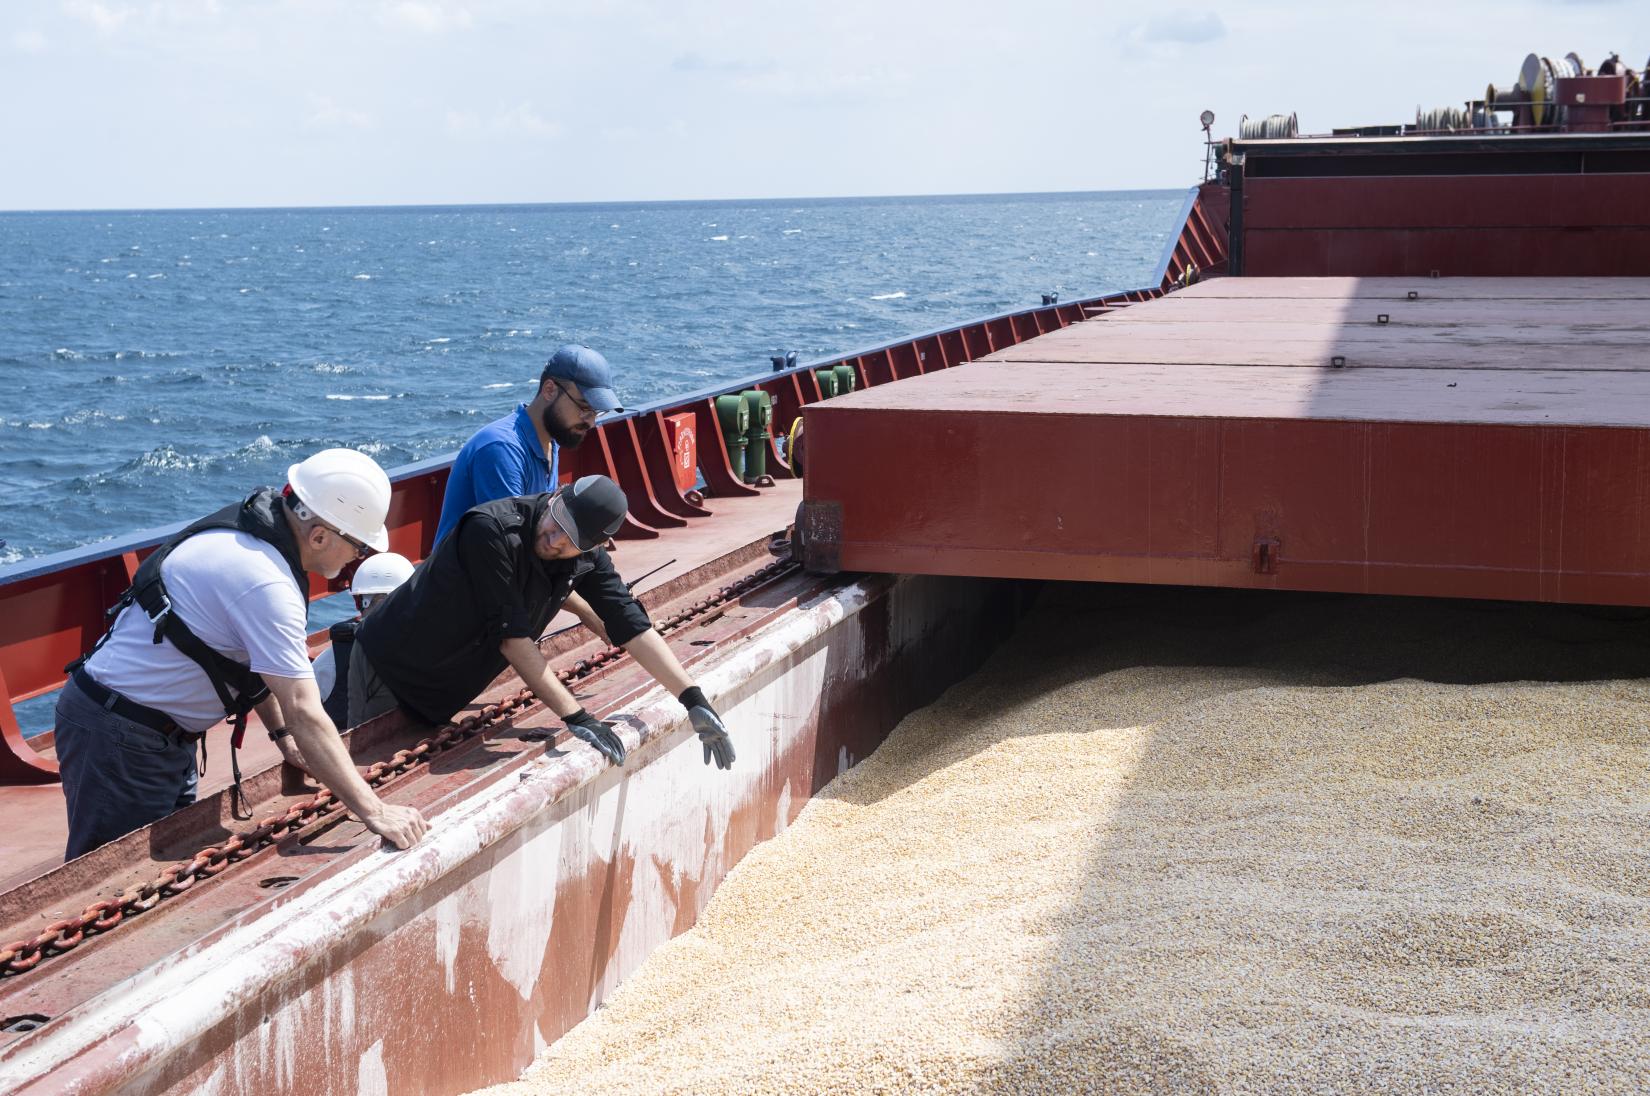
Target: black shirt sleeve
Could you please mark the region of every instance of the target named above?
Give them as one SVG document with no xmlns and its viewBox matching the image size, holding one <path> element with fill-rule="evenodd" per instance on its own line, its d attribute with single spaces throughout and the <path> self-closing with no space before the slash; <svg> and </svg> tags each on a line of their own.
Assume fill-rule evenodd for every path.
<svg viewBox="0 0 1650 1096">
<path fill-rule="evenodd" d="M 613 565 L 611 559 L 604 549 L 596 548 L 589 555 L 592 567 L 577 578 L 574 590 L 587 601 L 602 621 L 613 645 L 622 645 L 651 628 L 653 624 L 646 611 L 629 591 Z"/>
<path fill-rule="evenodd" d="M 476 610 L 482 621 L 486 638 L 496 644 L 510 638 L 536 638 L 531 618 L 515 580 L 516 560 L 512 552 L 513 541 L 495 519 L 486 514 L 468 513 L 461 520 L 456 532 L 458 555 L 472 592 Z"/>
</svg>

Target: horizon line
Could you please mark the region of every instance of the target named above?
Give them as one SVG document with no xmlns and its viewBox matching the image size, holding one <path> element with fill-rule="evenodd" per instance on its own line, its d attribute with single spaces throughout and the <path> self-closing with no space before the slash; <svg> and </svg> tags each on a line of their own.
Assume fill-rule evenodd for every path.
<svg viewBox="0 0 1650 1096">
<path fill-rule="evenodd" d="M 737 204 L 924 199 L 1050 197 L 1115 194 L 1182 193 L 1186 187 L 1134 187 L 1117 189 L 845 195 L 759 197 L 647 199 L 613 199 L 551 202 L 403 202 L 376 204 L 349 204 L 214 206 L 95 207 L 0 209 L 1 215 L 259 212 L 335 212 L 488 209 L 532 209 L 611 206 Z"/>
</svg>

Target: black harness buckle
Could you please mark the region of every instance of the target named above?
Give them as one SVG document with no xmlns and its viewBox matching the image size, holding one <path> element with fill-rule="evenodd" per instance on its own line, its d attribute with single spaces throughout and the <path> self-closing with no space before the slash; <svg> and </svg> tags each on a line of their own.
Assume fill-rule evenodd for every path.
<svg viewBox="0 0 1650 1096">
<path fill-rule="evenodd" d="M 148 620 L 158 628 L 162 626 L 166 618 L 172 611 L 172 604 L 165 591 L 159 591 L 156 606 L 157 611 L 151 612 L 148 606 L 141 606 Z"/>
</svg>

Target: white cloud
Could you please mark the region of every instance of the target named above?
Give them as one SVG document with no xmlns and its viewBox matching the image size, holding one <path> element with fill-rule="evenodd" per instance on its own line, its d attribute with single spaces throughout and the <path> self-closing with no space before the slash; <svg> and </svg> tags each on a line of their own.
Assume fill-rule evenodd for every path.
<svg viewBox="0 0 1650 1096">
<path fill-rule="evenodd" d="M 40 54 L 46 51 L 48 44 L 46 37 L 40 31 L 32 30 L 20 30 L 13 33 L 11 37 L 11 43 L 14 49 L 21 53 L 34 54 Z"/>
<path fill-rule="evenodd" d="M 203 19 L 216 19 L 221 13 L 219 0 L 154 0 L 148 7 L 145 14 L 150 21 L 178 24 L 187 23 Z"/>
<path fill-rule="evenodd" d="M 676 56 L 671 60 L 671 69 L 677 72 L 734 75 L 759 74 L 772 71 L 775 66 L 767 62 L 754 62 L 737 59 L 713 59 L 693 50 Z"/>
<path fill-rule="evenodd" d="M 1218 13 L 1211 11 L 1192 11 L 1179 9 L 1151 17 L 1145 25 L 1142 36 L 1146 41 L 1191 44 L 1207 43 L 1225 37 L 1228 30 Z"/>
<path fill-rule="evenodd" d="M 484 117 L 473 112 L 450 110 L 445 113 L 446 128 L 452 134 L 464 137 L 526 137 L 547 139 L 559 136 L 564 131 L 560 123 L 543 117 L 528 103 L 524 102 Z"/>
<path fill-rule="evenodd" d="M 472 24 L 471 14 L 466 7 L 441 0 L 394 0 L 380 5 L 380 18 L 385 23 L 424 33 L 434 33 L 467 28 Z"/>
<path fill-rule="evenodd" d="M 123 5 L 108 5 L 96 0 L 66 0 L 62 8 L 66 14 L 95 28 L 98 32 L 106 35 L 115 33 L 134 13 L 131 7 Z"/>
<path fill-rule="evenodd" d="M 371 128 L 375 122 L 371 114 L 343 108 L 330 97 L 311 93 L 308 98 L 311 110 L 304 122 L 304 128 L 312 130 L 359 130 Z"/>
</svg>

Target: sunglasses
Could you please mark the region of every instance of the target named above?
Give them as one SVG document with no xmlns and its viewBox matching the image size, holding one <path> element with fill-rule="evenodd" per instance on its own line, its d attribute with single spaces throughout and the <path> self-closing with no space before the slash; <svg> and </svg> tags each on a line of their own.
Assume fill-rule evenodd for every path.
<svg viewBox="0 0 1650 1096">
<path fill-rule="evenodd" d="M 328 526 L 322 526 L 330 532 L 352 546 L 355 550 L 357 559 L 364 560 L 373 554 L 374 550 L 370 546 Z"/>
</svg>

